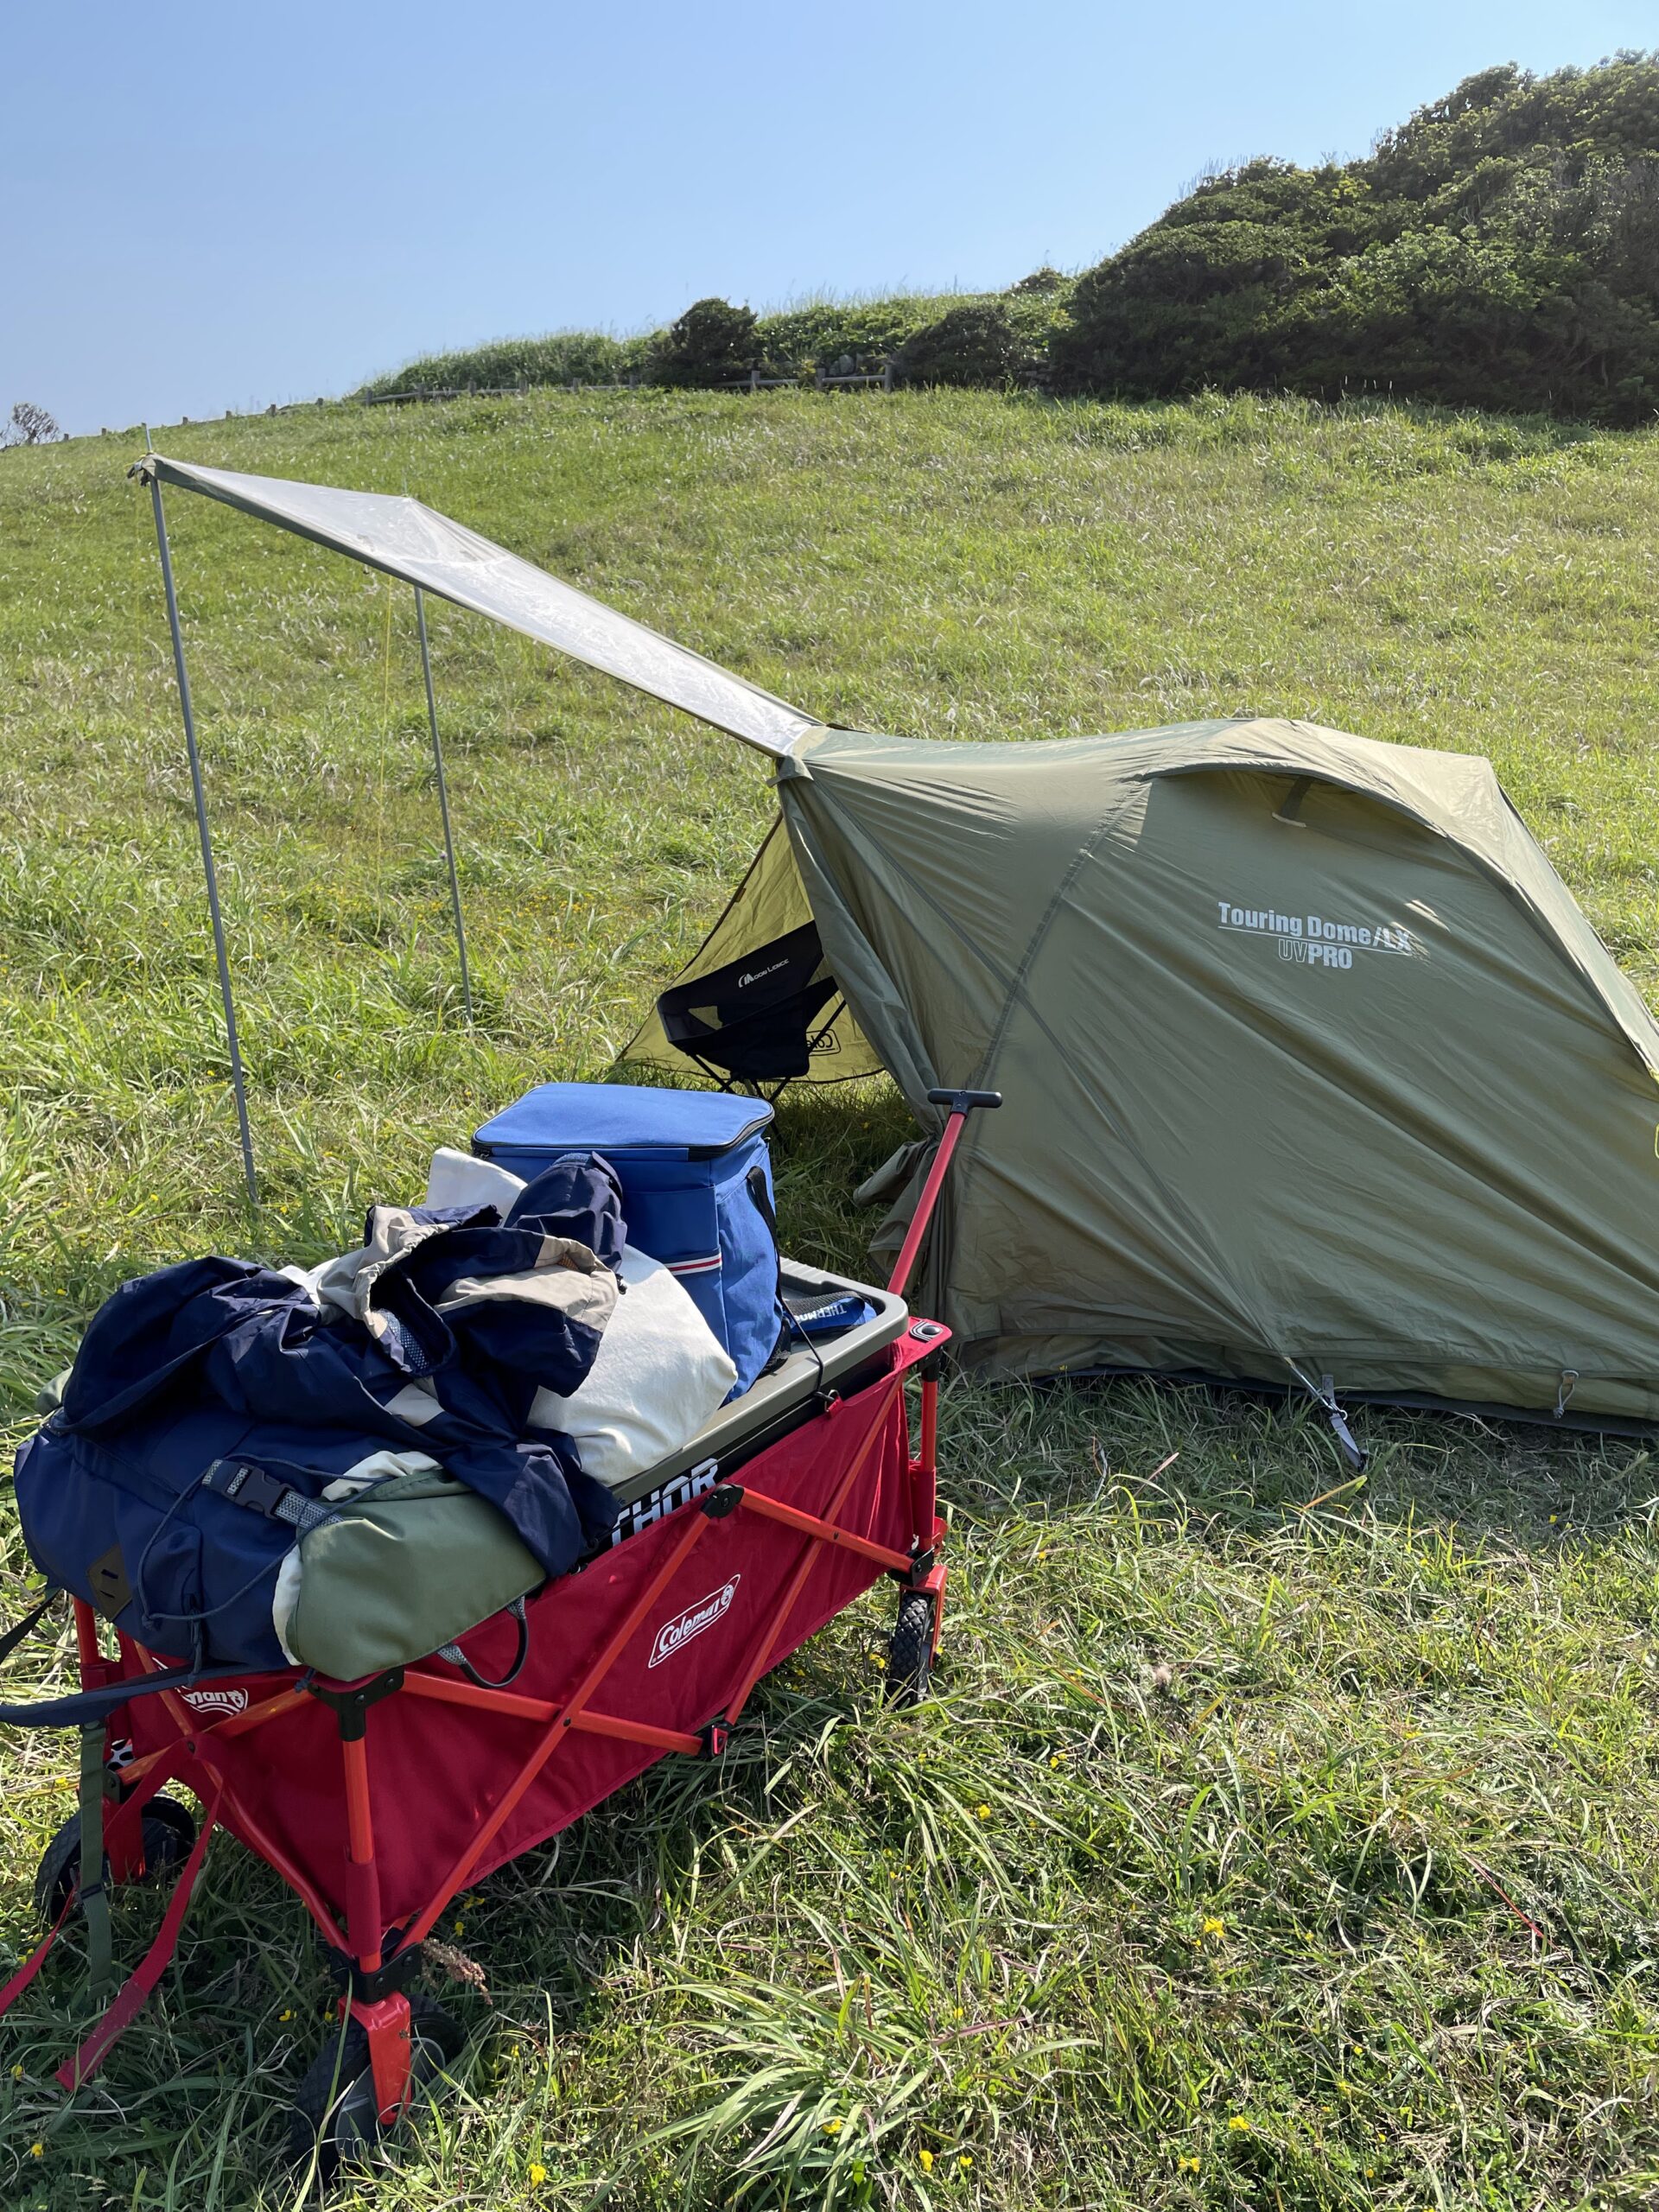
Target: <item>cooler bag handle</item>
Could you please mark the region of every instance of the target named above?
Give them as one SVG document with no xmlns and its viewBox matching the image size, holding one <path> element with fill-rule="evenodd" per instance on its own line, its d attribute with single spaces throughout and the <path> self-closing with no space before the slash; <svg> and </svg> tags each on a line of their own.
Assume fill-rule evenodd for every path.
<svg viewBox="0 0 1659 2212">
<path fill-rule="evenodd" d="M 758 1160 L 749 1167 L 745 1180 L 749 1197 L 771 1237 L 775 1260 L 774 1308 L 779 1320 L 779 1331 L 766 1364 L 776 1358 L 793 1321 L 783 1294 L 782 1255 L 779 1242 L 775 1207 L 763 1165 Z"/>
</svg>

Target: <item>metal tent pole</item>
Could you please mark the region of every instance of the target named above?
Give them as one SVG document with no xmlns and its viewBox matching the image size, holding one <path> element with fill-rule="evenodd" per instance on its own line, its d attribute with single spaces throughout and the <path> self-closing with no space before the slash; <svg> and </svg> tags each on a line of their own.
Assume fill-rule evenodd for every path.
<svg viewBox="0 0 1659 2212">
<path fill-rule="evenodd" d="M 470 1027 L 474 1022 L 474 1011 L 461 903 L 448 798 L 444 763 L 436 713 L 423 589 L 415 586 L 415 601 L 429 725 L 450 887 L 466 1019 Z"/>
<path fill-rule="evenodd" d="M 215 949 L 250 1209 L 257 1214 L 259 1200 L 243 1070 L 196 734 L 159 478 L 150 476 L 154 512 L 207 892 Z"/>
</svg>

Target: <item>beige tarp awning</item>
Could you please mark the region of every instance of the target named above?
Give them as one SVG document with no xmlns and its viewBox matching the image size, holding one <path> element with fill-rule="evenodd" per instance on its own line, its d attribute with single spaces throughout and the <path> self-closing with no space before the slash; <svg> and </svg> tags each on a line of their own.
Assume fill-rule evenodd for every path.
<svg viewBox="0 0 1659 2212">
<path fill-rule="evenodd" d="M 197 466 L 150 454 L 140 466 L 143 475 L 212 497 L 512 628 L 691 715 L 774 757 L 786 755 L 804 733 L 823 727 L 814 718 L 575 588 L 410 497 L 353 491 Z"/>
</svg>

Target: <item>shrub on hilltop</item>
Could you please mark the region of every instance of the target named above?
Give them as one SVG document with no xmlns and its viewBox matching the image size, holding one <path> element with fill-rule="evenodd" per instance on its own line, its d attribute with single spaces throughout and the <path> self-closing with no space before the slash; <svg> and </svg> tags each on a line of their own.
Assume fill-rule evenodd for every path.
<svg viewBox="0 0 1659 2212">
<path fill-rule="evenodd" d="M 698 301 L 685 310 L 652 349 L 647 367 L 652 383 L 684 387 L 717 387 L 747 375 L 757 356 L 757 316 L 746 306 L 736 306 L 717 296 Z"/>
<path fill-rule="evenodd" d="M 381 397 L 395 393 L 491 390 L 531 385 L 615 383 L 642 367 L 647 341 L 620 339 L 599 332 L 559 332 L 539 337 L 500 340 L 467 349 L 420 357 L 364 385 L 356 397 Z"/>
<path fill-rule="evenodd" d="M 997 300 L 972 302 L 948 310 L 943 316 L 912 334 L 899 349 L 895 359 L 895 371 L 907 384 L 1001 387 L 1016 380 L 1029 358 L 1030 346 L 1006 307 Z"/>
<path fill-rule="evenodd" d="M 1208 178 L 1122 250 L 1082 276 L 1051 352 L 1058 388 L 1152 398 L 1213 387 L 1287 390 L 1325 397 L 1371 389 L 1453 405 L 1566 413 L 1627 424 L 1649 419 L 1659 404 L 1659 58 L 1629 54 L 1597 67 L 1536 78 L 1508 66 L 1473 76 L 1382 139 L 1364 159 L 1310 168 L 1262 158 Z"/>
</svg>

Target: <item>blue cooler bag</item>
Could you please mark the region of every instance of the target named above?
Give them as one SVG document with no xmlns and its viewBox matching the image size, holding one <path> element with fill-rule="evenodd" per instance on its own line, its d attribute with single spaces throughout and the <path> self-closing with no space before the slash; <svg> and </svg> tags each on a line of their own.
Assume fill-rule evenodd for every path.
<svg viewBox="0 0 1659 2212">
<path fill-rule="evenodd" d="M 597 1150 L 613 1166 L 620 1180 L 628 1243 L 667 1265 L 690 1293 L 739 1370 L 734 1397 L 749 1388 L 770 1359 L 779 1336 L 779 1264 L 766 1130 L 773 1117 L 769 1104 L 729 1094 L 593 1084 L 550 1084 L 533 1090 L 475 1132 L 474 1152 L 529 1180 L 565 1153 Z"/>
</svg>

